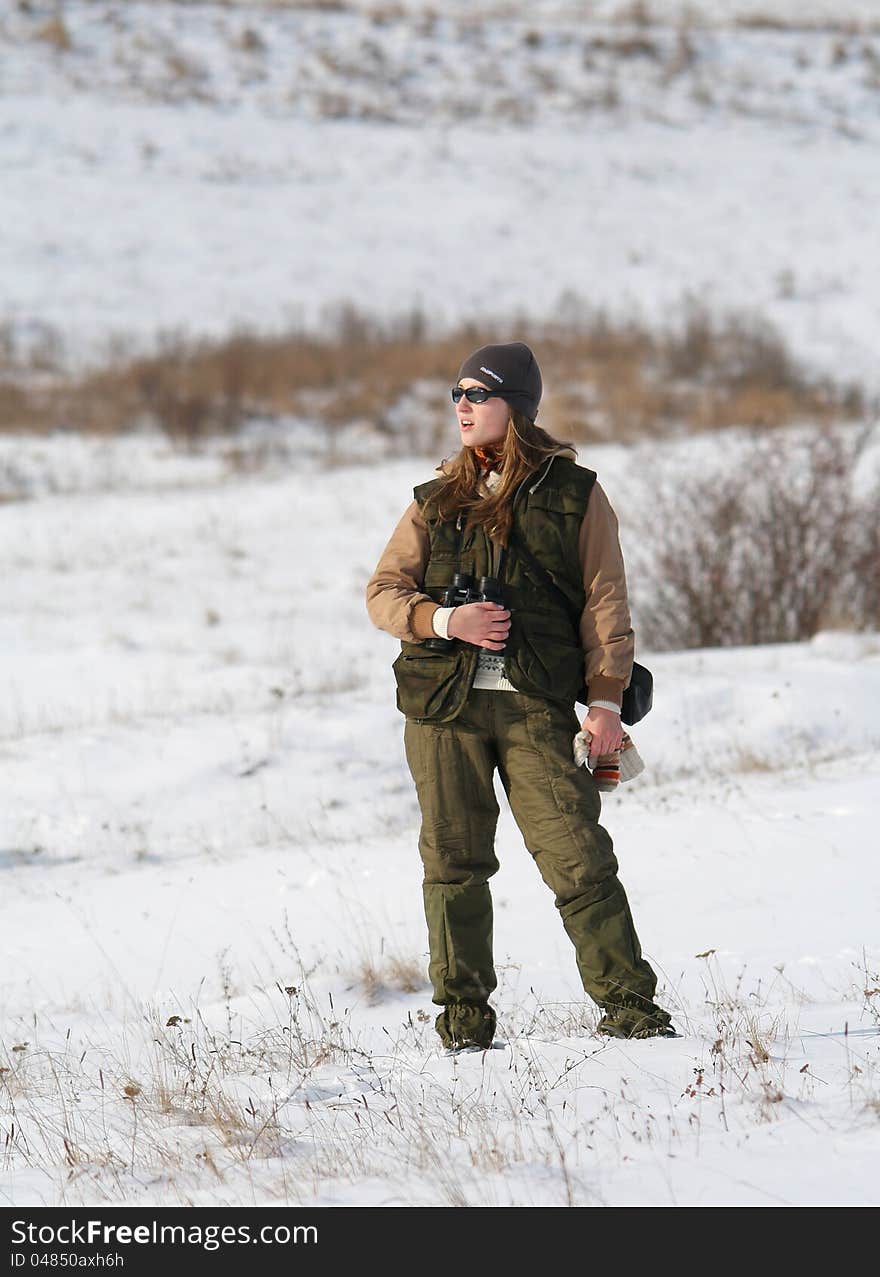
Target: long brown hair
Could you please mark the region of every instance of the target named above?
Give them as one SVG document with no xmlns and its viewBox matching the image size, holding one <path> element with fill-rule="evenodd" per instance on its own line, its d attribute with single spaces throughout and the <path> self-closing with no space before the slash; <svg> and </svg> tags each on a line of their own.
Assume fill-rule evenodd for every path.
<svg viewBox="0 0 880 1277">
<path fill-rule="evenodd" d="M 511 526 L 513 498 L 520 483 L 548 457 L 563 447 L 573 447 L 572 443 L 559 441 L 528 417 L 511 407 L 506 431 L 501 449 L 501 459 L 498 469 L 502 481 L 489 496 L 481 496 L 478 491 L 480 468 L 473 448 L 464 445 L 454 458 L 444 460 L 443 467 L 447 481 L 430 500 L 440 518 L 445 522 L 467 511 L 465 531 L 481 523 L 492 539 L 506 547 Z"/>
</svg>

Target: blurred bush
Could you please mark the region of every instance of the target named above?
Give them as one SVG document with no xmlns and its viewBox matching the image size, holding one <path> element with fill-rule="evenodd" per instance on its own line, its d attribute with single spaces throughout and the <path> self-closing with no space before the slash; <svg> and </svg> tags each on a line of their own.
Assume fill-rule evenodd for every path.
<svg viewBox="0 0 880 1277">
<path fill-rule="evenodd" d="M 837 431 L 797 431 L 752 438 L 726 470 L 699 474 L 654 476 L 641 501 L 635 503 L 636 518 L 629 536 L 639 541 L 635 595 L 640 643 L 657 650 L 802 641 L 827 628 L 876 629 L 880 623 L 880 483 L 860 484 L 857 478 L 867 436 Z"/>
</svg>

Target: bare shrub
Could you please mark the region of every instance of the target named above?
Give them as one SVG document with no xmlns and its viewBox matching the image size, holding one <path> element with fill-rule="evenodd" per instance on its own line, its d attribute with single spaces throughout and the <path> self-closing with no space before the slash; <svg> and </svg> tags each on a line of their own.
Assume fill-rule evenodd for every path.
<svg viewBox="0 0 880 1277">
<path fill-rule="evenodd" d="M 241 32 L 236 41 L 236 45 L 241 51 L 249 53 L 261 54 L 265 52 L 266 46 L 264 39 L 256 29 L 248 27 Z"/>
<path fill-rule="evenodd" d="M 868 629 L 879 624 L 876 495 L 863 499 L 854 494 L 853 477 L 860 444 L 829 431 L 809 435 L 753 437 L 747 450 L 722 472 L 654 485 L 640 535 L 651 556 L 645 600 L 638 613 L 646 645 L 665 649 L 775 643 L 807 639 L 829 624 Z"/>
<path fill-rule="evenodd" d="M 826 379 L 810 379 L 797 363 L 779 331 L 760 315 L 738 311 L 716 316 L 699 300 L 689 296 L 684 304 L 681 324 L 672 330 L 660 349 L 661 378 L 684 378 L 711 388 L 701 405 L 695 403 L 691 414 L 692 428 L 702 429 L 739 424 L 750 426 L 776 426 L 807 417 L 818 422 L 829 422 L 841 414 L 854 418 L 862 416 L 866 409 L 863 392 L 854 386 L 838 389 Z M 714 386 L 723 393 L 711 393 Z"/>
<path fill-rule="evenodd" d="M 594 52 L 603 52 L 624 59 L 642 57 L 657 61 L 661 59 L 661 49 L 656 42 L 642 35 L 629 35 L 627 36 L 594 36 L 587 41 L 584 48 L 584 56 L 589 59 Z"/>
<path fill-rule="evenodd" d="M 834 67 L 843 64 L 848 60 L 849 52 L 848 42 L 844 39 L 838 39 L 833 42 L 830 57 L 830 65 Z"/>
<path fill-rule="evenodd" d="M 165 55 L 165 63 L 168 79 L 173 82 L 178 82 L 176 87 L 183 83 L 191 89 L 208 81 L 209 75 L 207 68 L 191 57 L 176 50 L 172 50 Z"/>
<path fill-rule="evenodd" d="M 366 10 L 366 14 L 375 26 L 384 26 L 403 21 L 407 16 L 406 9 L 400 3 L 386 3 L 373 6 Z"/>
<path fill-rule="evenodd" d="M 617 21 L 622 24 L 630 24 L 643 27 L 652 25 L 654 18 L 649 5 L 643 0 L 632 0 L 632 2 L 620 10 L 617 16 Z"/>
<path fill-rule="evenodd" d="M 675 46 L 666 63 L 664 70 L 664 78 L 667 83 L 679 75 L 691 69 L 698 60 L 697 50 L 691 38 L 691 34 L 687 27 L 683 26 L 677 30 Z"/>
<path fill-rule="evenodd" d="M 739 382 L 759 383 L 772 388 L 797 384 L 799 377 L 792 357 L 780 333 L 759 316 L 747 316 L 740 313 L 720 317 L 711 313 L 706 305 L 696 298 L 688 297 L 684 306 L 681 326 L 672 331 L 664 346 L 664 361 L 671 376 L 689 375 L 701 377 L 709 367 L 722 371 L 727 383 L 734 386 Z"/>
<path fill-rule="evenodd" d="M 533 109 L 528 100 L 520 96 L 510 95 L 502 95 L 495 99 L 492 105 L 492 115 L 499 120 L 504 120 L 517 125 L 527 124 L 532 115 Z M 462 108 L 462 118 L 466 118 L 468 109 Z"/>
<path fill-rule="evenodd" d="M 56 14 L 36 31 L 37 38 L 52 46 L 56 52 L 63 53 L 69 52 L 73 46 L 69 31 L 62 17 Z"/>
<path fill-rule="evenodd" d="M 316 103 L 317 111 L 320 117 L 326 119 L 343 119 L 351 117 L 355 113 L 350 97 L 342 93 L 325 90 L 321 90 L 317 96 Z"/>
<path fill-rule="evenodd" d="M 841 33 L 848 36 L 854 36 L 867 29 L 871 29 L 871 23 L 843 16 L 814 17 L 802 16 L 795 5 L 789 15 L 755 13 L 736 15 L 733 20 L 732 26 L 754 31 Z"/>
<path fill-rule="evenodd" d="M 602 107 L 609 111 L 615 111 L 619 108 L 621 101 L 621 96 L 616 76 L 609 75 L 601 92 L 599 97 L 599 101 Z"/>
<path fill-rule="evenodd" d="M 865 76 L 863 82 L 866 87 L 875 90 L 880 89 L 880 55 L 874 46 L 865 44 L 862 53 L 866 68 Z"/>
<path fill-rule="evenodd" d="M 851 558 L 846 596 L 841 618 L 842 623 L 851 618 L 863 628 L 880 628 L 880 520 L 877 515 L 880 510 L 880 481 L 876 481 L 871 492 L 863 496 L 857 508 L 857 521 L 852 529 Z"/>
</svg>

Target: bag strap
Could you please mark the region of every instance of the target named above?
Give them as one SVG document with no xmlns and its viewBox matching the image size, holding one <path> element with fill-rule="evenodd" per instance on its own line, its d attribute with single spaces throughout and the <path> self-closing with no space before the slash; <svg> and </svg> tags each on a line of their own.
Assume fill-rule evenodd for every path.
<svg viewBox="0 0 880 1277">
<path fill-rule="evenodd" d="M 561 603 L 574 623 L 575 630 L 579 632 L 580 616 L 575 617 L 570 600 L 556 584 L 546 569 L 528 549 L 518 535 L 515 528 L 511 528 L 508 543 L 534 574 L 542 586 Z"/>
</svg>

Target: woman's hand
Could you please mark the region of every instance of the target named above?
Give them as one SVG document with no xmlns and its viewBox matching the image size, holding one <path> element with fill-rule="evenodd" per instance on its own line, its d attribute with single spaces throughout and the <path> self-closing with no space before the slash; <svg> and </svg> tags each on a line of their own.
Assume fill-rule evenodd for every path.
<svg viewBox="0 0 880 1277">
<path fill-rule="evenodd" d="M 599 707 L 593 707 L 582 721 L 582 731 L 591 737 L 590 756 L 591 760 L 612 752 L 620 747 L 624 733 L 620 716 L 612 711 Z"/>
<path fill-rule="evenodd" d="M 456 606 L 450 616 L 447 632 L 449 636 L 494 651 L 503 651 L 510 628 L 510 611 L 493 602 L 478 602 Z"/>
</svg>

